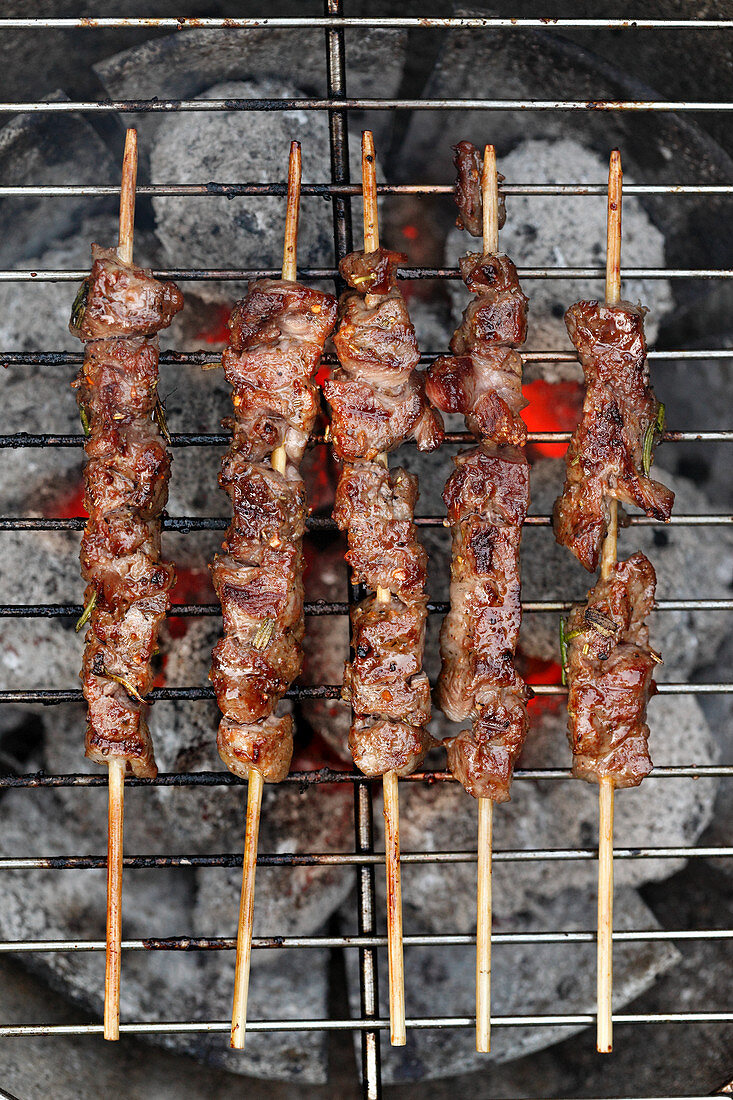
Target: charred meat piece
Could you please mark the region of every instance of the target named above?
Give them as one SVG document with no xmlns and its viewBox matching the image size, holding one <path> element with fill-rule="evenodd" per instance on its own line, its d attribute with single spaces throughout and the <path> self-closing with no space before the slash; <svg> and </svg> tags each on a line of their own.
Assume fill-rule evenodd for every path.
<svg viewBox="0 0 733 1100">
<path fill-rule="evenodd" d="M 429 749 L 434 746 L 435 741 L 425 729 L 416 727 L 403 722 L 357 716 L 352 725 L 349 736 L 349 745 L 356 767 L 369 778 L 377 778 L 393 770 L 398 776 L 409 776 L 419 767 Z"/>
<path fill-rule="evenodd" d="M 522 748 L 528 725 L 526 706 L 529 691 L 513 665 L 521 620 L 519 553 L 521 530 L 529 503 L 529 465 L 519 449 L 484 445 L 456 457 L 456 468 L 443 491 L 453 538 L 450 600 L 451 606 L 441 628 L 442 667 L 437 692 L 439 705 L 452 721 L 472 720 L 473 728 L 446 742 L 451 770 L 474 797 L 489 797 L 497 801 L 508 801 L 513 766 Z"/>
<path fill-rule="evenodd" d="M 526 439 L 526 428 L 519 414 L 527 404 L 522 395 L 522 361 L 515 348 L 525 341 L 527 328 L 527 299 L 520 288 L 516 269 L 507 256 L 469 253 L 460 260 L 462 275 L 466 284 L 477 296 L 465 309 L 462 322 L 450 342 L 453 355 L 439 358 L 429 370 L 426 387 L 429 400 L 444 412 L 463 412 L 469 430 L 479 437 L 498 444 L 523 445 Z"/>
<path fill-rule="evenodd" d="M 273 713 L 301 669 L 304 627 L 302 542 L 307 507 L 306 494 L 298 467 L 313 426 L 318 404 L 314 380 L 325 342 L 337 317 L 334 297 L 285 280 L 262 280 L 252 283 L 230 317 L 230 345 L 223 354 L 224 370 L 233 390 L 232 443 L 222 462 L 219 483 L 231 500 L 233 516 L 221 548 L 211 565 L 213 583 L 222 608 L 224 634 L 213 650 L 210 676 L 222 715 L 218 739 L 219 752 L 228 768 L 242 777 L 255 768 L 267 782 L 279 782 L 287 773 L 292 753 L 292 718 Z M 273 451 L 284 448 L 285 472 L 273 467 Z"/>
<path fill-rule="evenodd" d="M 581 301 L 569 308 L 565 319 L 570 337 L 578 351 L 585 376 L 586 392 L 581 421 L 573 436 L 566 455 L 566 479 L 562 495 L 554 505 L 554 530 L 558 542 L 568 547 L 589 572 L 597 569 L 601 546 L 607 530 L 610 499 L 637 506 L 648 515 L 666 522 L 671 514 L 675 494 L 648 476 L 653 448 L 662 425 L 661 409 L 649 384 L 643 323 L 644 310 L 625 301 L 612 306 L 595 301 Z"/>
<path fill-rule="evenodd" d="M 82 284 L 73 305 L 70 326 L 71 333 L 84 341 L 103 340 L 117 337 L 125 339 L 152 335 L 169 326 L 173 316 L 183 308 L 183 297 L 175 284 L 155 280 L 150 271 L 121 261 L 114 250 L 92 245 L 92 267 L 90 275 Z"/>
<path fill-rule="evenodd" d="M 425 590 L 427 558 L 424 549 L 417 539 L 414 521 L 414 508 L 418 495 L 417 478 L 400 467 L 390 470 L 375 463 L 345 466 L 338 484 L 333 516 L 338 526 L 347 533 L 349 546 L 347 560 L 352 568 L 354 582 L 365 584 L 374 591 L 379 587 L 390 591 L 403 601 L 422 599 Z"/>
<path fill-rule="evenodd" d="M 615 787 L 637 786 L 653 768 L 648 749 L 647 703 L 656 690 L 652 677 L 655 664 L 661 659 L 650 649 L 648 628 L 645 621 L 654 604 L 656 578 L 653 566 L 642 553 L 638 552 L 627 560 L 616 564 L 608 577 L 599 581 L 589 593 L 585 604 L 575 606 L 569 618 L 565 635 L 567 641 L 568 735 L 573 755 L 573 774 L 580 778 L 599 783 L 602 778 L 612 778 Z"/>
<path fill-rule="evenodd" d="M 320 362 L 324 343 L 335 322 L 337 306 L 333 297 L 289 281 L 266 279 L 252 283 L 245 298 L 235 307 L 229 322 L 231 344 L 223 353 L 222 360 L 226 378 L 232 386 L 236 417 L 226 423 L 236 431 L 237 450 L 260 462 L 279 446 L 284 446 L 290 462 L 298 466 L 313 427 L 318 405 L 314 376 Z"/>
<path fill-rule="evenodd" d="M 121 262 L 114 251 L 92 247 L 93 267 L 74 304 L 70 329 L 86 342 L 84 361 L 74 384 L 86 434 L 85 506 L 89 516 L 81 544 L 81 573 L 87 584 L 84 597 L 88 627 L 81 678 L 88 707 L 86 755 L 100 764 L 121 757 L 135 776 L 152 777 L 156 770 L 144 699 L 153 685 L 152 657 L 156 648 L 159 628 L 169 609 L 174 570 L 160 559 L 160 518 L 167 499 L 170 462 L 163 435 L 154 419 L 158 404 L 158 329 L 167 326 L 184 301 L 175 285 L 158 283 L 147 271 Z"/>
<path fill-rule="evenodd" d="M 460 141 L 453 149 L 453 158 L 457 173 L 454 195 L 458 211 L 456 222 L 457 228 L 467 230 L 473 237 L 480 237 L 483 232 L 483 208 L 481 182 L 483 163 L 482 152 L 470 141 Z M 504 197 L 500 192 L 498 211 L 498 227 L 502 229 L 506 220 L 506 209 Z M 504 182 L 504 175 L 497 173 L 499 183 Z"/>
<path fill-rule="evenodd" d="M 339 306 L 340 323 L 334 341 L 341 366 L 322 387 L 331 409 L 331 431 L 335 453 L 345 461 L 369 460 L 402 444 L 408 439 L 415 439 L 420 450 L 434 450 L 443 440 L 441 417 L 426 402 L 423 374 L 414 370 L 420 358 L 415 335 L 404 300 L 395 282 L 396 265 L 407 257 L 381 249 L 371 253 L 355 252 L 343 259 L 339 269 L 351 288 L 342 296 Z"/>
</svg>

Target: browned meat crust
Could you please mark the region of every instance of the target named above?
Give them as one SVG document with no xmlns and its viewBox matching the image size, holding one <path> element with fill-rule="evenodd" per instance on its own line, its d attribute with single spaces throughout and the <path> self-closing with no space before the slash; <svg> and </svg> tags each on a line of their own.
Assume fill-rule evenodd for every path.
<svg viewBox="0 0 733 1100">
<path fill-rule="evenodd" d="M 352 288 L 342 296 L 339 306 L 340 324 L 333 340 L 341 363 L 322 388 L 331 409 L 331 431 L 335 453 L 345 461 L 372 460 L 379 454 L 392 449 L 413 438 L 421 450 L 433 450 L 442 443 L 443 434 L 441 416 L 427 405 L 424 388 L 424 376 L 415 370 L 419 357 L 415 335 L 404 300 L 395 282 L 396 266 L 407 257 L 381 249 L 372 253 L 354 252 L 341 261 L 340 272 Z"/>
<path fill-rule="evenodd" d="M 616 787 L 637 786 L 653 768 L 648 749 L 647 703 L 656 689 L 652 677 L 654 666 L 660 660 L 649 647 L 649 634 L 645 620 L 654 605 L 656 578 L 653 566 L 640 551 L 627 560 L 616 564 L 608 578 L 600 580 L 589 592 L 586 603 L 574 606 L 567 627 L 567 675 L 569 690 L 568 713 L 568 735 L 573 754 L 573 774 L 594 783 L 609 776 Z"/>
<path fill-rule="evenodd" d="M 498 444 L 523 445 L 526 439 L 526 428 L 519 414 L 527 404 L 521 393 L 522 365 L 520 356 L 513 349 L 525 341 L 527 326 L 527 299 L 521 290 L 515 266 L 506 256 L 469 253 L 460 260 L 461 270 L 466 286 L 478 295 L 465 309 L 462 322 L 451 340 L 452 355 L 437 359 L 429 371 L 426 387 L 429 400 L 443 411 L 464 413 L 468 429 L 477 436 Z"/>
<path fill-rule="evenodd" d="M 302 540 L 308 503 L 298 466 L 313 426 L 317 405 L 314 375 L 336 316 L 335 298 L 286 280 L 263 280 L 252 283 L 230 319 L 230 345 L 223 354 L 224 371 L 233 389 L 232 443 L 222 462 L 219 484 L 230 497 L 233 516 L 222 546 L 211 566 L 214 585 L 222 607 L 224 634 L 213 651 L 210 677 L 223 715 L 218 737 L 219 752 L 228 768 L 244 778 L 252 767 L 268 782 L 278 782 L 287 774 L 292 753 L 292 719 L 273 712 L 301 669 L 304 626 Z M 283 445 L 287 460 L 284 475 L 272 468 L 271 452 Z"/>
<path fill-rule="evenodd" d="M 169 326 L 173 316 L 183 308 L 183 297 L 174 283 L 156 281 L 148 270 L 120 261 L 114 249 L 103 249 L 95 244 L 92 248 L 93 263 L 90 275 L 82 284 L 72 308 L 70 331 L 83 341 L 138 337 L 151 335 Z"/>
<path fill-rule="evenodd" d="M 590 572 L 596 569 L 608 521 L 608 503 L 612 498 L 638 507 L 648 515 L 665 522 L 671 514 L 675 494 L 644 473 L 644 442 L 654 443 L 659 405 L 649 384 L 643 324 L 644 310 L 625 301 L 612 306 L 594 301 L 580 301 L 567 310 L 566 323 L 570 337 L 578 351 L 585 375 L 586 391 L 581 422 L 573 435 L 566 457 L 566 478 L 562 496 L 555 502 L 554 527 L 557 541 L 566 546 Z M 647 460 L 652 455 L 648 445 Z"/>
<path fill-rule="evenodd" d="M 119 262 L 116 253 L 93 246 L 93 268 L 74 304 L 71 331 L 87 342 L 83 365 L 74 383 L 86 430 L 85 506 L 89 516 L 82 539 L 81 564 L 86 586 L 84 600 L 90 611 L 81 678 L 88 707 L 86 755 L 100 764 L 121 757 L 136 776 L 153 777 L 157 771 L 143 701 L 153 684 L 152 656 L 156 648 L 159 627 L 170 606 L 169 592 L 174 580 L 174 568 L 160 559 L 160 516 L 167 498 L 170 462 L 161 432 L 152 418 L 158 403 L 158 329 L 166 327 L 184 302 L 175 285 L 158 283 L 146 270 Z"/>
<path fill-rule="evenodd" d="M 458 211 L 456 222 L 457 228 L 466 230 L 473 236 L 478 237 L 482 235 L 483 229 L 482 219 L 483 211 L 481 183 L 483 161 L 482 152 L 470 141 L 462 141 L 453 147 L 454 162 L 457 172 L 454 195 Z M 499 194 L 498 224 L 501 229 L 506 222 L 506 211 L 504 195 Z M 499 183 L 504 182 L 504 175 L 497 173 Z"/>
<path fill-rule="evenodd" d="M 452 606 L 441 627 L 441 653 L 443 662 L 437 690 L 438 704 L 453 722 L 472 718 L 472 731 L 464 731 L 446 742 L 451 770 L 472 796 L 508 801 L 513 766 L 521 751 L 528 725 L 526 706 L 529 691 L 513 665 L 521 618 L 519 552 L 521 529 L 529 503 L 529 465 L 520 449 L 484 445 L 456 456 L 456 469 L 448 481 L 444 493 L 453 539 L 450 600 Z"/>
</svg>

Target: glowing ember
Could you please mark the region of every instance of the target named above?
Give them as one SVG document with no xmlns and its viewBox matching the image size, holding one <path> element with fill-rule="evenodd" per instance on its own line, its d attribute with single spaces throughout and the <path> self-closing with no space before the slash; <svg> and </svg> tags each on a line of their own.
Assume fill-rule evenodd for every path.
<svg viewBox="0 0 733 1100">
<path fill-rule="evenodd" d="M 232 311 L 229 306 L 218 305 L 210 307 L 211 323 L 207 329 L 196 334 L 195 339 L 202 340 L 207 343 L 214 344 L 228 344 L 229 336 L 228 322 Z"/>
<path fill-rule="evenodd" d="M 523 657 L 523 676 L 526 682 L 531 685 L 556 685 L 560 683 L 562 671 L 559 662 L 553 660 L 549 661 L 531 657 Z M 565 705 L 565 701 L 562 696 L 540 695 L 534 697 L 528 704 L 528 709 L 531 714 L 539 715 L 543 711 L 555 712 Z"/>
<path fill-rule="evenodd" d="M 76 485 L 68 487 L 66 491 L 47 505 L 45 509 L 45 515 L 51 518 L 73 518 L 81 516 L 86 517 L 88 514 L 84 505 L 84 499 L 85 489 L 84 482 L 80 480 Z"/>
<path fill-rule="evenodd" d="M 419 232 L 416 226 L 409 224 L 402 227 L 402 232 L 404 237 L 409 240 L 415 240 L 419 237 Z"/>
<path fill-rule="evenodd" d="M 572 381 L 564 381 L 551 383 L 541 379 L 523 385 L 523 394 L 530 403 L 523 411 L 521 415 L 529 431 L 536 432 L 563 431 L 572 431 L 578 424 L 582 408 L 583 396 L 583 388 L 579 383 Z M 565 440 L 557 443 L 543 442 L 531 444 L 528 450 L 530 458 L 540 456 L 561 457 L 565 454 L 568 444 Z"/>
<path fill-rule="evenodd" d="M 192 568 L 185 566 L 176 566 L 176 580 L 171 593 L 173 611 L 176 604 L 211 603 L 217 602 L 208 568 Z M 187 619 L 172 615 L 167 620 L 168 632 L 172 638 L 181 638 L 187 633 L 189 625 Z"/>
</svg>

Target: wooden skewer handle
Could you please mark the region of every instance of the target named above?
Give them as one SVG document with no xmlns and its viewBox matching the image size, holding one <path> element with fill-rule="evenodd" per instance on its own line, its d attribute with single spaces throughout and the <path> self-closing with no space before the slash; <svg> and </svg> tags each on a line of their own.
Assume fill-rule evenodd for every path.
<svg viewBox="0 0 733 1100">
<path fill-rule="evenodd" d="M 123 845 L 124 783 L 126 764 L 125 759 L 117 758 L 110 761 L 108 771 L 108 839 L 106 949 L 104 1027 L 104 1039 L 115 1041 L 119 1039 L 121 956 Z"/>
<path fill-rule="evenodd" d="M 242 883 L 239 916 L 235 972 L 235 983 L 230 1042 L 231 1048 L 239 1050 L 244 1050 L 251 957 L 255 886 L 255 881 L 260 815 L 263 790 L 263 777 L 257 770 L 250 769 L 248 779 L 248 789 Z"/>
<path fill-rule="evenodd" d="M 478 804 L 479 823 L 478 828 L 477 932 L 476 975 L 476 1048 L 479 1053 L 488 1053 L 490 1049 L 491 1021 L 491 943 L 492 921 L 492 847 L 493 801 L 487 798 L 480 798 Z"/>
<path fill-rule="evenodd" d="M 392 771 L 385 774 L 383 778 L 387 888 L 388 946 L 390 1003 L 390 1037 L 392 1045 L 399 1046 L 406 1044 L 402 908 L 398 783 L 398 776 Z"/>
</svg>

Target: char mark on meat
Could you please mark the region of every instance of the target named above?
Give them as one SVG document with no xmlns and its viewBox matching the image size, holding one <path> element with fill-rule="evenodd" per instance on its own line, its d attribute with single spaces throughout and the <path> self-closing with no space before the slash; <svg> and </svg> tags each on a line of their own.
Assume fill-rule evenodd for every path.
<svg viewBox="0 0 733 1100">
<path fill-rule="evenodd" d="M 558 542 L 568 547 L 589 572 L 596 569 L 607 528 L 611 498 L 638 507 L 648 515 L 666 522 L 671 514 L 675 494 L 648 476 L 651 452 L 658 436 L 660 407 L 649 384 L 643 323 L 644 310 L 625 301 L 612 306 L 595 301 L 580 301 L 566 312 L 566 324 L 572 341 L 578 351 L 585 377 L 586 391 L 581 421 L 573 436 L 566 455 L 566 479 L 562 495 L 554 505 L 554 529 Z"/>
<path fill-rule="evenodd" d="M 580 778 L 599 783 L 601 779 L 611 778 L 615 787 L 638 786 L 652 768 L 648 747 L 649 730 L 646 720 L 647 702 L 656 689 L 652 676 L 658 657 L 650 648 L 646 618 L 654 605 L 656 578 L 653 566 L 642 553 L 638 552 L 627 560 L 616 564 L 608 577 L 600 580 L 589 592 L 586 603 L 574 606 L 567 625 L 568 735 L 573 755 L 573 774 Z"/>
<path fill-rule="evenodd" d="M 519 413 L 527 404 L 522 395 L 522 361 L 515 349 L 525 341 L 527 326 L 527 299 L 521 290 L 515 266 L 506 256 L 469 253 L 460 260 L 462 275 L 469 289 L 478 296 L 465 308 L 462 322 L 451 340 L 452 356 L 443 356 L 433 364 L 428 374 L 427 393 L 429 400 L 444 412 L 462 412 L 470 432 L 478 437 L 499 444 L 522 446 L 526 440 L 526 428 Z"/>
<path fill-rule="evenodd" d="M 214 649 L 210 676 L 222 715 L 218 739 L 219 753 L 229 769 L 243 778 L 254 768 L 269 782 L 279 782 L 287 773 L 292 753 L 292 718 L 273 713 L 301 669 L 304 626 L 302 541 L 308 502 L 298 467 L 314 425 L 318 404 L 314 376 L 320 364 L 324 344 L 336 320 L 336 299 L 291 281 L 267 279 L 253 282 L 230 318 L 230 344 L 223 354 L 225 374 L 232 387 L 234 418 L 223 422 L 232 429 L 232 443 L 222 462 L 219 483 L 230 499 L 233 517 L 221 548 L 211 566 L 213 583 L 222 608 L 224 634 Z M 273 450 L 284 448 L 285 468 L 282 473 L 271 465 Z"/>
<path fill-rule="evenodd" d="M 530 692 L 513 665 L 521 620 L 519 549 L 522 527 L 529 504 L 529 465 L 520 449 L 486 444 L 456 456 L 456 469 L 447 482 L 444 494 L 453 539 L 449 612 L 441 628 L 442 667 L 436 696 L 443 712 L 453 721 L 472 720 L 472 727 L 446 742 L 451 770 L 472 796 L 508 801 L 513 767 L 520 753 L 528 727 L 526 704 Z"/>
<path fill-rule="evenodd" d="M 81 542 L 81 571 L 86 584 L 84 602 L 90 613 L 81 676 L 87 707 L 86 756 L 101 764 L 122 758 L 133 775 L 154 777 L 156 768 L 144 701 L 153 684 L 152 656 L 156 649 L 159 628 L 170 607 L 170 590 L 174 582 L 174 569 L 160 558 L 160 518 L 167 499 L 170 462 L 163 437 L 153 417 L 158 405 L 158 330 L 167 326 L 184 301 L 174 284 L 157 282 L 147 270 L 120 261 L 115 251 L 94 247 L 92 271 L 75 300 L 69 329 L 86 343 L 84 361 L 74 384 L 86 431 L 85 506 L 89 517 Z"/>
<path fill-rule="evenodd" d="M 483 162 L 482 152 L 470 141 L 460 141 L 453 149 L 453 158 L 457 173 L 454 195 L 458 211 L 456 222 L 457 228 L 467 230 L 473 237 L 480 237 L 483 232 L 483 206 L 481 185 Z M 502 229 L 506 220 L 506 209 L 504 196 L 500 192 L 498 210 L 498 228 Z M 499 183 L 504 182 L 504 175 L 497 173 Z"/>
</svg>

